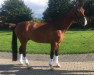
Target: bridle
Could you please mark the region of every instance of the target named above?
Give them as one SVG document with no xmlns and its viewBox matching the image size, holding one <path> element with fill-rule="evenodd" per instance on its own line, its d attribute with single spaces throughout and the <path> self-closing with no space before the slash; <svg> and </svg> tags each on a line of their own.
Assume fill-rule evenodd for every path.
<svg viewBox="0 0 94 75">
<path fill-rule="evenodd" d="M 81 24 L 80 23 L 82 23 L 79 16 L 77 15 L 77 9 L 75 8 L 74 14 L 75 14 L 76 18 L 77 18 L 77 22 L 78 22 L 79 26 L 81 26 Z M 82 34 L 82 30 L 80 29 L 80 36 L 85 39 L 88 39 L 89 42 L 90 38 L 92 38 L 94 35 L 93 33 L 91 36 L 88 37 L 83 36 L 83 34 Z M 82 15 L 85 18 L 85 16 L 84 15 Z M 80 28 L 82 28 L 80 27 Z M 88 31 L 88 30 L 87 31 Z"/>
<path fill-rule="evenodd" d="M 78 24 L 81 25 L 79 24 L 83 22 L 81 21 L 79 16 L 77 14 L 77 10 L 76 7 L 74 13 L 77 19 Z M 81 15 L 84 17 L 85 17 L 85 15 Z"/>
</svg>

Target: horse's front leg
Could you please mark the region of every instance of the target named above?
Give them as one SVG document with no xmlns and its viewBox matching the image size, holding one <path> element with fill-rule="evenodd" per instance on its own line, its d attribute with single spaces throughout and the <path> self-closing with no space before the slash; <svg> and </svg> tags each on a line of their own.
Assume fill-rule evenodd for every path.
<svg viewBox="0 0 94 75">
<path fill-rule="evenodd" d="M 49 65 L 52 71 L 53 69 L 54 71 L 54 67 L 52 66 L 53 62 L 54 52 L 54 50 L 51 50 L 50 54 L 50 58 Z"/>
<path fill-rule="evenodd" d="M 60 44 L 61 43 L 53 43 L 52 42 L 51 47 L 50 59 L 49 63 L 51 70 L 54 70 L 54 67 L 52 66 L 54 54 L 55 51 L 55 62 L 57 67 L 61 67 L 60 66 L 58 62 L 58 51 Z"/>
<path fill-rule="evenodd" d="M 58 50 L 56 50 L 55 53 L 55 59 L 56 67 L 59 68 L 61 67 L 58 60 Z"/>
</svg>

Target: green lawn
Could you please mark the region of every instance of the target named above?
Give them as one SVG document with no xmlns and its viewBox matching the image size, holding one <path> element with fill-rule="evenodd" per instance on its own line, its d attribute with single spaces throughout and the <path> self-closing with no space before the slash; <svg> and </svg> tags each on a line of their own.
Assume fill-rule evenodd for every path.
<svg viewBox="0 0 94 75">
<path fill-rule="evenodd" d="M 59 53 L 62 54 L 70 54 L 85 53 L 90 53 L 94 52 L 94 37 L 93 33 L 94 35 L 94 30 L 86 31 L 84 31 L 84 30 L 80 32 L 81 31 L 74 31 L 70 30 L 72 31 L 67 31 L 65 37 L 64 41 L 61 43 Z M 30 53 L 45 54 L 43 53 L 48 54 L 50 53 L 50 44 L 36 43 L 32 41 L 29 41 L 27 45 L 27 52 Z M 8 31 L 2 31 L 4 30 L 0 31 L 0 51 L 12 52 L 11 51 L 11 46 L 12 32 L 7 30 Z M 20 45 L 19 40 L 18 42 L 18 48 Z M 84 36 L 81 36 L 82 35 Z"/>
</svg>

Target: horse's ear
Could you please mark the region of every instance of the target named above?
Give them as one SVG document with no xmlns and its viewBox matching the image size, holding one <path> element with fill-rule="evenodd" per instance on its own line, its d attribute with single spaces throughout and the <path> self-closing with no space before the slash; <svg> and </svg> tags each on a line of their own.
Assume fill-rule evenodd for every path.
<svg viewBox="0 0 94 75">
<path fill-rule="evenodd" d="M 82 2 L 81 5 L 82 8 L 84 6 L 84 2 Z"/>
<path fill-rule="evenodd" d="M 79 0 L 76 0 L 75 5 L 77 8 L 80 8 L 84 6 L 84 2 L 83 1 L 79 2 Z"/>
</svg>

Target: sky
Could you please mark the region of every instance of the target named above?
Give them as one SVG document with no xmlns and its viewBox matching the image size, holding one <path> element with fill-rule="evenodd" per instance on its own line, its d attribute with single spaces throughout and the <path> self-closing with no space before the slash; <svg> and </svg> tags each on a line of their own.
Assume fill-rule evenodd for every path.
<svg viewBox="0 0 94 75">
<path fill-rule="evenodd" d="M 48 3 L 48 0 L 23 0 L 26 6 L 27 5 L 31 10 L 32 8 L 33 14 L 34 12 L 33 16 L 35 17 L 42 18 L 43 17 L 42 13 L 44 12 L 47 7 Z M 1 6 L 2 5 L 4 0 L 0 0 L 0 8 Z"/>
</svg>

